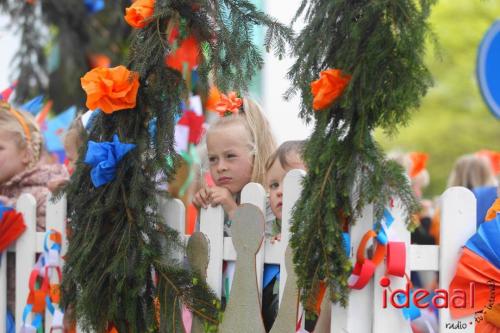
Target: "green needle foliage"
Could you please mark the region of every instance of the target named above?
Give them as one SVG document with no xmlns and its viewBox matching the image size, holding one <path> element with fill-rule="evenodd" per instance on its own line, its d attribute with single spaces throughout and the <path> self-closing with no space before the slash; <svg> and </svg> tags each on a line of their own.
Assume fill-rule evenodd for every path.
<svg viewBox="0 0 500 333">
<path fill-rule="evenodd" d="M 158 185 L 174 174 L 174 167 L 166 166 L 165 159 L 168 155 L 177 162 L 173 139 L 174 118 L 181 113 L 180 103 L 189 91 L 180 73 L 164 66 L 164 57 L 171 51 L 167 41 L 169 23 L 174 20 L 182 25 L 182 30 L 194 34 L 199 41 L 203 50 L 199 73 L 199 85 L 208 87 L 209 76 L 223 88 L 245 89 L 252 75 L 263 63 L 257 48 L 251 41 L 253 27 L 259 23 L 269 28 L 268 46 L 283 52 L 285 43 L 292 39 L 291 31 L 259 11 L 247 1 L 237 0 L 211 1 L 180 1 L 156 0 L 154 17 L 148 25 L 134 33 L 128 68 L 139 73 L 140 85 L 135 108 L 116 112 L 110 115 L 98 114 L 87 139 L 99 142 L 111 141 L 114 134 L 118 134 L 121 142 L 137 144 L 118 165 L 115 180 L 98 188 L 91 185 L 90 167 L 82 162 L 86 147 L 80 151 L 80 159 L 66 191 L 70 207 L 68 211 L 72 232 L 66 259 L 63 284 L 63 300 L 66 305 L 72 305 L 77 318 L 85 329 L 102 333 L 111 322 L 121 332 L 181 332 L 181 303 L 187 306 L 213 330 L 219 322 L 219 302 L 201 277 L 175 260 L 175 254 L 183 248 L 178 233 L 166 225 L 158 210 Z M 157 124 L 156 135 L 152 138 L 148 132 L 148 125 L 154 118 Z M 156 319 L 157 309 L 153 303 L 156 298 L 159 302 L 159 324 Z M 155 288 L 153 274 L 159 282 Z"/>
<path fill-rule="evenodd" d="M 391 197 L 399 198 L 406 213 L 406 222 L 418 206 L 401 167 L 387 160 L 372 136 L 373 129 L 380 127 L 392 134 L 398 125 L 404 124 L 409 120 L 411 110 L 417 107 L 432 81 L 429 72 L 423 63 L 424 43 L 429 31 L 426 21 L 434 0 L 312 0 L 303 2 L 295 18 L 304 15 L 306 24 L 296 41 L 295 53 L 298 59 L 288 72 L 292 85 L 289 95 L 299 90 L 302 94 L 301 117 L 307 121 L 315 120 L 315 128 L 305 148 L 305 161 L 309 168 L 301 197 L 294 210 L 291 244 L 295 251 L 294 260 L 303 302 L 308 310 L 313 310 L 318 281 L 326 280 L 332 301 L 346 305 L 348 297 L 348 278 L 352 268 L 343 246 L 342 232 L 352 224 L 367 204 L 373 204 L 375 220 L 379 220 Z M 312 106 L 311 82 L 319 78 L 320 72 L 327 69 L 339 69 L 353 77 L 342 96 L 326 109 L 314 113 Z"/>
</svg>

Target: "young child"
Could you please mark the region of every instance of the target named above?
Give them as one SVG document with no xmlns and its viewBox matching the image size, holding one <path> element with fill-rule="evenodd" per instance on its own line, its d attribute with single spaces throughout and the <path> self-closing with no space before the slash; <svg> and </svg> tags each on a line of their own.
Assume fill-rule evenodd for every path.
<svg viewBox="0 0 500 333">
<path fill-rule="evenodd" d="M 274 223 L 272 224 L 271 241 L 273 243 L 281 238 L 281 229 L 283 190 L 283 181 L 287 172 L 293 169 L 298 169 L 307 170 L 301 157 L 304 146 L 304 141 L 287 141 L 280 145 L 278 149 L 267 159 L 265 170 L 266 170 L 265 185 L 266 189 L 269 193 L 269 201 L 271 209 L 275 217 Z M 262 306 L 262 314 L 266 331 L 270 331 L 277 315 L 279 299 L 278 281 L 279 279 L 279 265 L 272 265 L 266 264 L 264 268 L 265 270 L 265 283 L 263 291 Z"/>
<path fill-rule="evenodd" d="M 16 110 L 6 103 L 0 101 L 0 202 L 5 205 L 14 207 L 19 196 L 24 193 L 30 193 L 35 197 L 37 204 L 36 217 L 37 231 L 45 231 L 45 213 L 46 201 L 49 190 L 46 185 L 52 178 L 67 178 L 68 174 L 64 166 L 55 164 L 45 164 L 40 160 L 43 143 L 41 132 L 33 118 L 29 113 Z M 15 257 L 8 255 L 7 266 L 7 283 L 8 305 L 9 309 L 14 310 L 15 281 L 14 264 Z"/>
<path fill-rule="evenodd" d="M 204 186 L 194 195 L 193 202 L 196 207 L 206 208 L 210 205 L 212 206 L 221 205 L 227 215 L 225 232 L 229 233 L 230 222 L 239 203 L 241 191 L 246 184 L 253 182 L 264 184 L 265 162 L 274 150 L 276 146 L 269 124 L 257 103 L 248 98 L 238 99 L 234 93 L 229 95 L 231 99 L 231 103 L 219 105 L 218 111 L 221 116 L 208 130 L 206 136 L 209 170 L 215 186 Z"/>
</svg>

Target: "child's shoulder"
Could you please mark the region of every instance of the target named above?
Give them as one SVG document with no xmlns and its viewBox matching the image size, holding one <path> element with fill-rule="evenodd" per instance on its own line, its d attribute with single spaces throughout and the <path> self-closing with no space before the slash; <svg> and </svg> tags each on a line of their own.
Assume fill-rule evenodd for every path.
<svg viewBox="0 0 500 333">
<path fill-rule="evenodd" d="M 34 167 L 19 174 L 13 177 L 11 181 L 9 181 L 9 185 L 13 187 L 47 187 L 47 182 L 55 178 L 70 178 L 67 170 L 64 165 L 58 164 L 51 164 L 39 163 Z"/>
</svg>

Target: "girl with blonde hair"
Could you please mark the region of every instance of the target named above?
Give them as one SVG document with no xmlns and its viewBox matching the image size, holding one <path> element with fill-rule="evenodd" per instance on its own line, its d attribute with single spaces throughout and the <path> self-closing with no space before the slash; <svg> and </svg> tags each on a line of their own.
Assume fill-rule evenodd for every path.
<svg viewBox="0 0 500 333">
<path fill-rule="evenodd" d="M 274 152 L 276 145 L 269 123 L 263 114 L 259 105 L 248 97 L 238 98 L 235 93 L 231 93 L 227 96 L 223 95 L 216 107 L 217 111 L 221 117 L 207 130 L 206 137 L 209 172 L 216 186 L 204 186 L 194 196 L 193 203 L 198 207 L 206 208 L 210 206 L 222 205 L 229 221 L 233 216 L 234 212 L 238 205 L 241 191 L 246 184 L 254 182 L 264 185 L 265 173 L 265 164 L 270 155 Z"/>
</svg>

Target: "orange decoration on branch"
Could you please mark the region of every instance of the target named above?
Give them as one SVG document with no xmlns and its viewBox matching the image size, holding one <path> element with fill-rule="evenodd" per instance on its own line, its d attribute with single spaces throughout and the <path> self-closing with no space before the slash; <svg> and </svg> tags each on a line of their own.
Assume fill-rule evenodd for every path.
<svg viewBox="0 0 500 333">
<path fill-rule="evenodd" d="M 221 98 L 221 94 L 217 87 L 214 86 L 210 87 L 210 88 L 207 100 L 205 104 L 205 108 L 209 111 L 215 111 L 216 107 L 219 102 Z"/>
<path fill-rule="evenodd" d="M 320 73 L 320 77 L 318 80 L 311 82 L 311 89 L 314 97 L 313 102 L 313 107 L 315 111 L 324 109 L 328 107 L 340 96 L 341 96 L 351 79 L 351 75 L 347 75 L 338 69 L 328 69 Z"/>
<path fill-rule="evenodd" d="M 169 67 L 175 69 L 180 72 L 183 73 L 185 69 L 190 71 L 194 68 L 199 65 L 200 50 L 200 46 L 197 40 L 194 36 L 190 35 L 190 36 L 183 40 L 178 48 L 166 56 L 165 60 L 165 64 Z"/>
<path fill-rule="evenodd" d="M 489 161 L 495 175 L 500 175 L 500 152 L 493 151 L 489 150 L 481 150 L 475 154 L 478 156 L 481 156 L 486 157 Z"/>
<path fill-rule="evenodd" d="M 239 110 L 243 103 L 242 99 L 237 97 L 237 96 L 236 92 L 229 92 L 227 96 L 225 94 L 221 94 L 220 97 L 220 101 L 216 104 L 215 109 L 216 113 L 217 111 L 221 117 L 226 116 L 228 113 L 233 114 L 237 114 Z"/>
<path fill-rule="evenodd" d="M 154 13 L 155 0 L 136 0 L 130 7 L 126 8 L 126 13 L 124 17 L 126 22 L 132 27 L 137 29 L 144 28 L 150 21 L 151 17 Z"/>
<path fill-rule="evenodd" d="M 125 66 L 118 66 L 111 68 L 95 68 L 84 75 L 81 79 L 81 85 L 87 94 L 86 106 L 91 110 L 100 109 L 104 112 L 109 114 L 119 110 L 135 108 L 136 102 L 136 98 L 139 86 L 139 77 L 137 73 L 129 71 Z"/>
<path fill-rule="evenodd" d="M 426 165 L 429 157 L 428 154 L 420 152 L 412 152 L 408 154 L 412 163 L 411 167 L 409 171 L 409 175 L 412 179 L 413 178 L 426 168 Z"/>
</svg>

